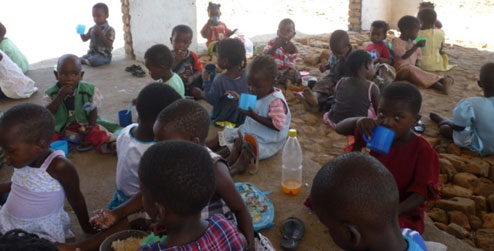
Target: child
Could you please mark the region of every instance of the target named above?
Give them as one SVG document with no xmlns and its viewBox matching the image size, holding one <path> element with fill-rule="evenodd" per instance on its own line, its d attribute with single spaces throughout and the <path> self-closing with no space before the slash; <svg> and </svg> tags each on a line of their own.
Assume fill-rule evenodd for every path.
<svg viewBox="0 0 494 251">
<path fill-rule="evenodd" d="M 426 39 L 425 45 L 422 49 L 422 58 L 420 61 L 420 68 L 426 71 L 448 71 L 455 66 L 448 65 L 449 60 L 447 54 L 443 50 L 444 43 L 445 39 L 445 34 L 443 30 L 434 28 L 434 23 L 437 17 L 436 13 L 433 9 L 427 8 L 426 9 L 420 10 L 418 14 L 418 18 L 421 24 L 421 29 L 418 34 L 419 37 L 423 37 Z"/>
<path fill-rule="evenodd" d="M 177 100 L 181 99 L 180 95 L 169 86 L 158 83 L 154 83 L 148 85 L 139 92 L 136 103 L 136 109 L 139 117 L 138 124 L 132 124 L 122 129 L 117 139 L 116 148 L 117 146 L 117 153 L 116 186 L 113 199 L 110 203 L 109 208 L 111 210 L 119 206 L 139 192 L 139 182 L 137 173 L 139 162 L 144 152 L 155 143 L 154 139 L 153 128 L 154 123 L 160 111 L 170 104 Z"/>
<path fill-rule="evenodd" d="M 374 63 L 385 63 L 389 65 L 393 65 L 393 58 L 388 45 L 385 40 L 387 35 L 387 31 L 389 30 L 389 26 L 386 22 L 382 21 L 375 21 L 371 24 L 370 35 L 370 39 L 372 43 L 368 45 L 366 49 L 370 54 Z"/>
<path fill-rule="evenodd" d="M 216 43 L 221 40 L 229 37 L 235 33 L 236 29 L 232 31 L 222 22 L 220 20 L 221 13 L 220 10 L 221 4 L 216 4 L 209 2 L 207 10 L 209 18 L 208 22 L 205 24 L 201 30 L 202 37 L 207 39 L 206 45 L 208 48 L 208 52 L 211 56 L 215 55 L 216 49 Z"/>
<path fill-rule="evenodd" d="M 226 69 L 226 73 L 217 75 L 212 82 L 211 77 L 207 72 L 202 73 L 204 81 L 203 86 L 204 92 L 207 102 L 211 104 L 213 107 L 211 114 L 211 118 L 214 123 L 221 121 L 228 121 L 239 125 L 244 122 L 245 116 L 237 111 L 237 104 L 231 99 L 229 97 L 227 92 L 232 91 L 240 94 L 243 93 L 248 93 L 247 84 L 247 73 L 244 69 L 246 65 L 246 54 L 244 45 L 240 40 L 227 38 L 218 42 L 217 47 L 218 58 L 217 63 L 219 68 Z"/>
<path fill-rule="evenodd" d="M 83 42 L 91 40 L 89 49 L 87 54 L 81 58 L 81 63 L 95 67 L 111 63 L 113 44 L 115 37 L 115 30 L 108 24 L 107 19 L 109 15 L 109 11 L 107 5 L 103 3 L 98 3 L 93 6 L 92 10 L 92 14 L 95 25 L 88 30 L 87 34 L 80 35 Z"/>
<path fill-rule="evenodd" d="M 254 59 L 250 65 L 248 79 L 249 88 L 251 93 L 257 96 L 257 101 L 254 110 L 250 106 L 248 111 L 240 109 L 238 110 L 247 116 L 244 124 L 237 128 L 225 128 L 223 135 L 226 142 L 232 143 L 240 131 L 240 135 L 250 134 L 256 137 L 259 145 L 258 154 L 259 159 L 266 159 L 271 157 L 278 152 L 282 148 L 287 137 L 291 118 L 290 110 L 283 94 L 280 89 L 274 87 L 275 79 L 278 74 L 277 66 L 273 58 L 268 56 L 259 56 Z M 230 164 L 234 163 L 234 152 L 231 151 L 231 155 L 229 159 Z M 216 138 L 215 142 L 211 142 L 211 146 L 215 147 L 220 144 Z M 237 99 L 238 94 L 234 93 Z"/>
<path fill-rule="evenodd" d="M 434 3 L 430 2 L 423 2 L 421 3 L 420 3 L 418 8 L 419 10 L 420 11 L 424 9 L 430 8 L 428 9 L 434 9 L 435 7 Z M 434 28 L 438 29 L 442 29 L 442 24 L 439 20 L 435 19 L 437 20 L 434 23 Z"/>
<path fill-rule="evenodd" d="M 320 71 L 324 72 L 329 69 L 330 73 L 321 80 L 316 83 L 312 89 L 305 89 L 303 94 L 304 98 L 304 105 L 311 110 L 319 108 L 325 111 L 329 111 L 329 106 L 326 105 L 327 101 L 334 93 L 335 84 L 345 75 L 345 63 L 346 59 L 354 50 L 350 43 L 350 39 L 347 32 L 342 30 L 336 30 L 331 35 L 329 42 L 332 53 L 326 65 L 320 65 Z"/>
<path fill-rule="evenodd" d="M 417 67 L 420 63 L 418 62 L 421 58 L 422 53 L 421 52 L 420 47 L 424 47 L 425 41 L 423 40 L 415 43 L 414 41 L 417 37 L 420 27 L 420 23 L 418 19 L 412 16 L 404 16 L 399 20 L 398 24 L 401 34 L 399 38 L 394 38 L 392 41 L 392 50 L 395 56 L 396 81 L 408 81 L 416 85 L 427 88 L 431 87 L 445 94 L 448 94 L 449 88 L 453 83 L 453 79 L 449 77 L 444 78 L 432 73 L 426 72 Z"/>
<path fill-rule="evenodd" d="M 155 144 L 144 154 L 139 167 L 140 190 L 143 195 L 142 202 L 147 213 L 167 228 L 167 239 L 163 242 L 158 242 L 140 247 L 139 251 L 154 250 L 243 250 L 243 242 L 235 226 L 222 215 L 214 215 L 205 220 L 200 217 L 201 211 L 208 203 L 215 191 L 215 175 L 213 163 L 207 150 L 202 146 L 188 142 L 180 141 L 170 141 Z"/>
<path fill-rule="evenodd" d="M 35 82 L 24 74 L 20 68 L 2 51 L 0 51 L 0 98 L 22 99 L 31 97 L 39 89 L 35 86 Z"/>
<path fill-rule="evenodd" d="M 494 154 L 494 125 L 492 116 L 494 113 L 494 63 L 486 63 L 481 69 L 478 85 L 484 90 L 484 97 L 473 97 L 462 100 L 458 103 L 453 111 L 453 120 L 451 121 L 434 113 L 430 114 L 430 119 L 439 124 L 441 135 L 454 140 L 455 144 L 461 147 L 465 147 L 484 155 L 490 155 Z"/>
<path fill-rule="evenodd" d="M 375 84 L 367 79 L 371 79 L 374 75 L 372 60 L 371 56 L 366 51 L 358 50 L 349 55 L 346 63 L 346 67 L 349 73 L 348 76 L 341 79 L 336 86 L 336 90 L 334 102 L 330 111 L 324 114 L 324 121 L 334 129 L 339 122 L 347 118 L 352 117 L 366 116 L 370 118 L 376 119 L 377 117 L 376 113 L 379 100 L 380 91 L 376 84 Z"/>
<path fill-rule="evenodd" d="M 171 52 L 168 47 L 162 44 L 156 44 L 148 49 L 145 53 L 144 57 L 145 61 L 145 65 L 153 79 L 170 86 L 183 98 L 185 94 L 185 90 L 183 82 L 179 75 L 173 72 L 172 71 L 173 64 L 174 60 Z"/>
<path fill-rule="evenodd" d="M 279 24 L 277 33 L 277 37 L 269 41 L 264 50 L 264 54 L 271 56 L 274 58 L 279 70 L 279 80 L 281 84 L 286 84 L 286 80 L 290 80 L 291 84 L 300 83 L 300 75 L 295 68 L 295 63 L 298 53 L 296 46 L 290 41 L 296 35 L 295 28 L 295 24 L 291 19 L 287 18 L 282 20 Z"/>
<path fill-rule="evenodd" d="M 75 55 L 67 54 L 59 58 L 57 65 L 57 69 L 54 73 L 58 82 L 54 84 L 46 90 L 44 100 L 46 104 L 46 108 L 55 116 L 55 133 L 53 141 L 57 140 L 69 134 L 74 134 L 79 135 L 82 141 L 77 150 L 83 152 L 91 150 L 94 145 L 100 153 L 112 153 L 109 142 L 114 141 L 116 137 L 109 131 L 114 131 L 119 127 L 106 121 L 100 120 L 98 116 L 98 108 L 101 104 L 103 97 L 97 88 L 92 84 L 87 82 L 81 81 L 84 73 L 81 69 L 80 61 Z"/>
<path fill-rule="evenodd" d="M 27 103 L 15 106 L 4 113 L 0 120 L 0 145 L 4 150 L 4 155 L 7 163 L 15 168 L 11 181 L 0 185 L 0 193 L 10 192 L 6 202 L 0 209 L 0 232 L 4 233 L 10 230 L 19 228 L 54 242 L 64 243 L 66 239 L 74 236 L 69 228 L 71 219 L 64 209 L 65 194 L 75 213 L 84 232 L 89 233 L 94 232 L 90 225 L 85 200 L 80 190 L 78 174 L 72 163 L 64 157 L 63 151 L 57 151 L 53 152 L 50 148 L 50 141 L 54 133 L 55 122 L 53 117 L 47 109 L 37 105 Z"/>
<path fill-rule="evenodd" d="M 26 73 L 29 69 L 29 64 L 27 59 L 10 39 L 5 37 L 7 31 L 5 27 L 1 22 L 0 25 L 0 51 L 3 51 L 15 64 L 19 66 L 23 73 Z"/>
<path fill-rule="evenodd" d="M 313 181 L 310 195 L 312 206 L 320 221 L 327 227 L 334 242 L 341 248 L 345 250 L 427 250 L 423 239 L 418 233 L 409 229 L 401 229 L 398 223 L 399 205 L 399 192 L 392 175 L 378 160 L 363 153 L 348 153 L 335 158 L 320 169 Z"/>
<path fill-rule="evenodd" d="M 425 139 L 414 134 L 413 129 L 420 117 L 419 113 L 422 99 L 420 92 L 413 85 L 402 83 L 393 83 L 383 90 L 378 108 L 378 115 L 377 120 L 364 117 L 349 118 L 338 123 L 336 130 L 339 134 L 355 136 L 354 151 L 358 151 L 365 145 L 362 134 L 370 138 L 373 130 L 378 125 L 386 127 L 396 132 L 389 154 L 382 154 L 371 150 L 370 154 L 382 162 L 393 175 L 398 186 L 400 200 L 399 213 L 400 228 L 410 228 L 420 233 L 424 232 L 424 201 L 434 199 L 438 196 L 439 159 L 437 153 Z"/>
<path fill-rule="evenodd" d="M 203 69 L 198 57 L 194 52 L 188 49 L 192 41 L 193 33 L 192 29 L 186 25 L 178 25 L 173 28 L 170 40 L 173 47 L 172 53 L 174 57 L 173 64 L 173 72 L 177 73 L 181 78 L 185 86 L 185 96 L 192 96 L 197 99 L 201 98 L 203 97 L 202 90 L 202 83 L 201 74 Z"/>
</svg>

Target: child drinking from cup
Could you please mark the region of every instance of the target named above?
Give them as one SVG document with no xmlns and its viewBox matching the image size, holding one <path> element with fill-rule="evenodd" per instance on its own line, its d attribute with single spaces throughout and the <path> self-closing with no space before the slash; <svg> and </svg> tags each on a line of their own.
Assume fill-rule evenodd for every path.
<svg viewBox="0 0 494 251">
<path fill-rule="evenodd" d="M 231 99 L 227 92 L 232 91 L 239 93 L 248 93 L 247 84 L 247 72 L 245 71 L 246 61 L 246 54 L 244 45 L 240 40 L 227 38 L 218 42 L 217 47 L 217 53 L 218 57 L 217 64 L 219 68 L 227 70 L 223 74 L 219 74 L 212 81 L 211 75 L 207 70 L 203 74 L 203 87 L 206 101 L 214 107 L 211 113 L 211 118 L 214 123 L 222 121 L 228 121 L 239 125 L 244 122 L 245 116 L 236 109 L 237 105 L 235 101 Z"/>
<path fill-rule="evenodd" d="M 14 172 L 10 182 L 0 184 L 0 193 L 9 193 L 6 203 L 0 208 L 0 232 L 4 233 L 10 230 L 19 228 L 54 242 L 63 243 L 69 238 L 73 237 L 70 227 L 70 218 L 64 209 L 64 201 L 66 196 L 84 232 L 89 233 L 95 232 L 90 225 L 85 201 L 79 186 L 79 178 L 76 170 L 71 161 L 65 158 L 63 151 L 51 151 L 50 146 L 50 141 L 54 134 L 55 122 L 53 117 L 48 110 L 38 105 L 26 103 L 15 106 L 4 113 L 0 120 L 0 145 L 4 150 L 4 156 L 8 165 L 14 166 Z"/>
<path fill-rule="evenodd" d="M 95 25 L 89 29 L 87 33 L 80 35 L 83 42 L 90 40 L 90 47 L 88 53 L 81 58 L 81 63 L 95 67 L 111 63 L 113 44 L 115 37 L 115 30 L 108 24 L 107 19 L 109 15 L 109 11 L 107 5 L 103 3 L 98 3 L 93 6 L 92 10 L 92 14 Z"/>
<path fill-rule="evenodd" d="M 1 22 L 0 24 L 0 51 L 2 51 L 21 69 L 23 73 L 26 73 L 29 69 L 29 64 L 27 59 L 21 52 L 13 42 L 9 38 L 5 37 L 7 31 L 5 27 Z"/>
<path fill-rule="evenodd" d="M 208 53 L 212 56 L 216 54 L 216 43 L 221 40 L 229 37 L 235 33 L 236 29 L 232 31 L 222 22 L 220 20 L 221 13 L 220 9 L 221 5 L 209 2 L 207 10 L 209 18 L 208 22 L 204 25 L 200 32 L 203 38 L 207 39 L 206 45 L 208 48 Z"/>
<path fill-rule="evenodd" d="M 70 134 L 78 135 L 82 141 L 77 150 L 83 152 L 91 150 L 94 145 L 100 153 L 114 153 L 110 142 L 114 142 L 115 137 L 111 132 L 115 131 L 119 126 L 99 119 L 98 114 L 98 109 L 102 103 L 103 97 L 99 91 L 93 84 L 82 81 L 84 73 L 81 69 L 80 61 L 75 55 L 67 54 L 59 58 L 57 65 L 57 69 L 54 73 L 58 82 L 54 84 L 45 91 L 44 102 L 47 104 L 46 107 L 55 117 L 55 134 L 52 141 L 55 141 Z"/>
<path fill-rule="evenodd" d="M 449 60 L 447 54 L 443 51 L 445 38 L 445 34 L 443 30 L 434 28 L 434 24 L 437 19 L 437 15 L 434 9 L 427 8 L 419 11 L 418 18 L 421 23 L 421 29 L 418 34 L 418 36 L 425 39 L 425 45 L 422 49 L 422 57 L 420 61 L 420 68 L 426 71 L 448 71 L 455 66 L 448 64 Z"/>
<path fill-rule="evenodd" d="M 300 76 L 299 72 L 295 68 L 295 63 L 298 53 L 296 46 L 290 41 L 296 35 L 295 27 L 295 23 L 291 19 L 287 18 L 282 20 L 279 24 L 277 33 L 277 37 L 269 41 L 265 48 L 263 52 L 265 55 L 269 55 L 273 57 L 278 67 L 279 73 L 278 81 L 286 86 L 286 80 L 290 80 L 291 84 L 295 84 L 300 82 Z"/>
<path fill-rule="evenodd" d="M 420 21 L 416 18 L 412 16 L 404 16 L 399 20 L 398 24 L 401 34 L 399 38 L 394 38 L 392 41 L 392 48 L 395 58 L 394 66 L 396 70 L 396 81 L 408 81 L 415 85 L 427 88 L 433 88 L 445 94 L 448 94 L 450 86 L 454 83 L 452 77 L 442 77 L 436 74 L 424 71 L 418 67 L 422 54 L 420 47 L 424 47 L 426 42 L 425 39 L 415 43 L 420 27 Z"/>
<path fill-rule="evenodd" d="M 181 96 L 170 86 L 159 83 L 154 83 L 148 85 L 141 90 L 136 101 L 136 108 L 139 118 L 137 124 L 132 124 L 122 129 L 116 141 L 117 158 L 116 179 L 116 184 L 114 196 L 109 205 L 110 211 L 124 203 L 139 192 L 139 180 L 137 174 L 139 162 L 145 151 L 155 143 L 155 136 L 153 133 L 153 126 L 160 111 L 175 101 L 181 99 Z"/>
<path fill-rule="evenodd" d="M 203 70 L 201 63 L 196 53 L 190 50 L 189 49 L 193 36 L 193 31 L 188 25 L 178 25 L 173 28 L 171 38 L 170 36 L 170 41 L 173 47 L 172 53 L 174 57 L 173 64 L 173 72 L 178 74 L 182 79 L 185 89 L 185 96 L 191 96 L 197 99 L 203 98 L 202 89 L 202 83 L 201 74 Z"/>
<path fill-rule="evenodd" d="M 484 90 L 484 97 L 472 97 L 462 100 L 458 103 L 453 111 L 453 119 L 449 120 L 435 113 L 430 113 L 430 119 L 439 124 L 440 134 L 447 138 L 453 139 L 455 144 L 461 147 L 465 147 L 482 155 L 494 155 L 494 125 L 492 116 L 494 113 L 494 63 L 488 63 L 483 65 L 480 72 L 479 85 Z"/>
<path fill-rule="evenodd" d="M 377 120 L 365 117 L 348 118 L 337 124 L 336 130 L 339 134 L 356 136 L 353 151 L 360 151 L 365 145 L 362 134 L 372 139 L 372 133 L 376 126 L 380 126 L 393 130 L 395 134 L 388 155 L 371 150 L 370 154 L 383 163 L 393 175 L 398 186 L 400 203 L 399 208 L 399 222 L 401 228 L 410 228 L 420 233 L 424 232 L 424 219 L 425 201 L 437 198 L 438 194 L 439 161 L 437 153 L 425 139 L 413 133 L 413 128 L 421 117 L 419 114 L 422 100 L 420 92 L 413 85 L 402 83 L 393 83 L 383 90 L 377 112 L 378 114 Z"/>
<path fill-rule="evenodd" d="M 180 76 L 172 71 L 173 64 L 174 60 L 172 53 L 166 45 L 160 44 L 156 44 L 151 47 L 146 51 L 144 56 L 146 68 L 149 70 L 149 73 L 153 79 L 160 83 L 166 84 L 170 86 L 183 98 L 185 95 L 185 88 L 182 80 Z"/>
</svg>

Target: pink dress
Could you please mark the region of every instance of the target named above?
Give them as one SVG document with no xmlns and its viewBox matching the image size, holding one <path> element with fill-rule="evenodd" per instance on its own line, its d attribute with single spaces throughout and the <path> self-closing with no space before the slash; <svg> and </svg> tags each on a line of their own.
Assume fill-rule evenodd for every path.
<svg viewBox="0 0 494 251">
<path fill-rule="evenodd" d="M 395 62 L 394 66 L 396 70 L 396 81 L 408 81 L 416 85 L 427 88 L 431 86 L 440 80 L 440 76 L 436 74 L 424 71 L 416 66 L 417 60 L 420 60 L 422 55 L 420 47 L 411 56 L 406 59 L 401 58 L 407 51 L 413 47 L 413 43 L 411 42 L 405 41 L 399 38 L 394 38 L 392 41 L 392 50 L 395 56 Z"/>
<path fill-rule="evenodd" d="M 70 224 L 70 218 L 64 209 L 64 205 L 65 193 L 60 183 L 49 174 L 46 170 L 50 165 L 53 159 L 64 156 L 64 151 L 55 151 L 49 155 L 39 168 L 34 168 L 27 166 L 18 169 L 14 169 L 14 173 L 11 179 L 12 183 L 10 193 L 5 204 L 0 210 L 0 232 L 3 233 L 13 229 L 21 229 L 49 240 L 53 242 L 64 243 L 66 238 L 74 237 L 69 228 Z"/>
</svg>

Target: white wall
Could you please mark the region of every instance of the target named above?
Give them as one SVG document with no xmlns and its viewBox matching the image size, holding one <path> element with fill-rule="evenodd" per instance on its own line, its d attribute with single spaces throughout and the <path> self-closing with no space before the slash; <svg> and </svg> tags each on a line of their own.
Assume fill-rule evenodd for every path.
<svg viewBox="0 0 494 251">
<path fill-rule="evenodd" d="M 422 0 L 391 0 L 391 17 L 389 21 L 390 26 L 393 28 L 397 28 L 397 23 L 402 16 L 409 15 L 415 16 L 418 12 L 418 7 Z"/>
<path fill-rule="evenodd" d="M 391 15 L 392 7 L 391 2 L 394 0 L 362 0 L 362 12 L 363 14 L 361 18 L 361 26 L 363 30 L 369 30 L 373 21 L 378 20 L 382 20 L 388 22 L 391 20 Z"/>
<path fill-rule="evenodd" d="M 194 0 L 130 0 L 129 4 L 131 20 L 131 31 L 132 35 L 134 52 L 137 60 L 142 60 L 146 50 L 153 45 L 160 43 L 164 44 L 171 48 L 170 40 L 171 32 L 174 26 L 180 24 L 184 24 L 190 26 L 195 34 L 198 34 L 196 27 L 196 1 Z M 193 51 L 197 49 L 197 40 L 193 38 L 193 42 L 190 47 Z"/>
</svg>

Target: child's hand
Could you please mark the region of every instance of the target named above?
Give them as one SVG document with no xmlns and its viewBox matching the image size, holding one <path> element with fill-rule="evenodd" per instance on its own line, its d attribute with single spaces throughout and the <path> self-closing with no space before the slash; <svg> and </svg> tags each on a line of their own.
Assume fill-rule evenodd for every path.
<svg viewBox="0 0 494 251">
<path fill-rule="evenodd" d="M 320 72 L 324 73 L 327 69 L 326 64 L 320 64 L 319 68 Z"/>
<path fill-rule="evenodd" d="M 185 58 L 185 51 L 178 50 L 174 52 L 174 59 L 176 63 L 177 61 L 177 63 L 181 61 Z"/>
<path fill-rule="evenodd" d="M 64 98 L 73 94 L 74 90 L 73 86 L 65 85 L 61 87 L 58 94 L 59 95 Z"/>
<path fill-rule="evenodd" d="M 165 226 L 161 224 L 156 222 L 157 223 L 152 223 L 150 226 L 151 230 L 156 236 L 160 236 L 165 235 L 167 234 L 167 230 Z"/>
<path fill-rule="evenodd" d="M 231 99 L 234 101 L 238 101 L 239 99 L 239 94 L 234 91 L 230 90 L 228 91 L 227 92 L 226 90 L 225 95 L 230 95 L 234 98 Z"/>
<path fill-rule="evenodd" d="M 418 42 L 417 41 L 416 46 L 420 48 L 420 47 L 424 47 L 426 43 L 426 40 L 422 40 Z"/>
<path fill-rule="evenodd" d="M 92 224 L 93 225 L 95 229 L 102 230 L 106 229 L 110 227 L 117 222 L 117 218 L 116 216 L 112 211 L 104 209 L 100 209 L 93 212 L 94 216 L 90 218 L 90 224 Z"/>
<path fill-rule="evenodd" d="M 192 85 L 194 81 L 194 77 L 193 76 L 189 76 L 187 79 L 186 85 L 189 86 L 187 85 Z"/>
<path fill-rule="evenodd" d="M 278 48 L 285 46 L 289 41 L 283 38 L 279 37 L 278 37 L 275 42 L 273 46 L 273 47 Z"/>
<path fill-rule="evenodd" d="M 94 29 L 93 30 L 94 34 L 100 37 L 104 35 L 103 32 L 103 31 L 99 25 L 96 25 Z"/>
<path fill-rule="evenodd" d="M 249 107 L 249 110 L 247 111 L 244 110 L 239 107 L 238 108 L 239 112 L 243 114 L 252 118 L 253 118 L 257 115 L 252 108 L 253 107 Z"/>
<path fill-rule="evenodd" d="M 377 124 L 376 123 L 373 119 L 367 118 L 362 118 L 357 121 L 357 128 L 360 133 L 364 133 L 369 139 L 372 135 L 372 133 Z"/>
</svg>

